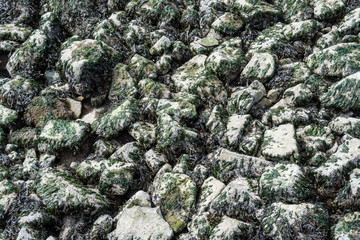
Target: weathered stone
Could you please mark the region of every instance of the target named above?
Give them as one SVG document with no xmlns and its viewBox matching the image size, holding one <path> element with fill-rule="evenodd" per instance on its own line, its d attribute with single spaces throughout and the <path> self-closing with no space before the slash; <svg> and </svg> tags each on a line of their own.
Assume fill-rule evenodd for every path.
<svg viewBox="0 0 360 240">
<path fill-rule="evenodd" d="M 209 239 L 212 240 L 228 240 L 244 238 L 249 239 L 250 237 L 251 239 L 254 234 L 254 227 L 249 223 L 240 221 L 236 219 L 225 216 L 223 216 L 220 222 L 212 231 L 212 233 Z"/>
<path fill-rule="evenodd" d="M 264 82 L 266 80 L 270 78 L 274 75 L 276 68 L 276 61 L 277 61 L 275 56 L 269 53 L 255 53 L 252 57 L 248 64 L 245 67 L 241 74 L 244 77 L 249 78 L 253 78 L 258 79 Z"/>
</svg>

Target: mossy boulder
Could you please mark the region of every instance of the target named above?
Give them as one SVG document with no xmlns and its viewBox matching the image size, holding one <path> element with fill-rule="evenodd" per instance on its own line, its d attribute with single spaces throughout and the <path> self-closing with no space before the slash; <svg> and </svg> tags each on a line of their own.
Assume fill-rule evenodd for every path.
<svg viewBox="0 0 360 240">
<path fill-rule="evenodd" d="M 136 99 L 130 98 L 123 101 L 119 104 L 108 111 L 102 116 L 94 122 L 92 124 L 92 128 L 96 134 L 108 138 L 114 137 L 127 128 L 134 122 L 135 122 L 138 116 L 137 113 L 137 103 Z"/>
<path fill-rule="evenodd" d="M 85 97 L 107 94 L 111 80 L 111 70 L 122 57 L 112 48 L 106 44 L 100 41 L 89 39 L 81 40 L 71 39 L 62 44 L 62 49 L 58 63 L 58 68 L 64 76 L 74 92 Z"/>
<path fill-rule="evenodd" d="M 184 174 L 172 173 L 165 173 L 162 177 L 157 180 L 159 181 L 154 183 L 155 189 L 152 196 L 152 199 L 155 205 L 161 207 L 164 217 L 164 218 L 169 224 L 175 233 L 181 232 L 185 227 L 192 210 L 194 209 L 196 200 L 196 186 L 189 176 Z"/>
<path fill-rule="evenodd" d="M 81 145 L 87 136 L 90 130 L 90 126 L 86 123 L 82 121 L 58 120 L 49 120 L 43 128 L 39 137 L 39 142 L 38 147 L 41 152 L 49 152 L 67 149 L 77 150 Z"/>
<path fill-rule="evenodd" d="M 83 212 L 92 215 L 96 214 L 108 207 L 108 204 L 103 196 L 96 192 L 95 190 L 88 188 L 71 177 L 67 174 L 52 168 L 48 168 L 41 172 L 36 191 L 37 194 L 49 212 L 60 213 Z"/>
</svg>

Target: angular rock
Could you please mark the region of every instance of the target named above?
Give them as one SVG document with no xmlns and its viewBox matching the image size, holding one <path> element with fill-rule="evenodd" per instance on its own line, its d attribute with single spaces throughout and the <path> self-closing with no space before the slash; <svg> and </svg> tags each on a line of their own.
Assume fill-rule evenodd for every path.
<svg viewBox="0 0 360 240">
<path fill-rule="evenodd" d="M 2 105 L 0 105 L 0 127 L 8 127 L 15 122 L 18 117 L 18 115 L 16 111 L 8 108 Z"/>
<path fill-rule="evenodd" d="M 306 199 L 309 195 L 309 184 L 302 170 L 298 165 L 291 163 L 279 163 L 274 166 L 266 168 L 259 181 L 259 193 L 262 198 L 268 202 L 271 201 L 280 201 L 294 203 L 300 202 L 301 200 Z"/>
<path fill-rule="evenodd" d="M 161 167 L 168 162 L 165 155 L 162 154 L 153 150 L 154 149 L 151 149 L 145 153 L 144 158 L 145 161 L 148 166 L 152 171 L 153 173 L 157 173 L 158 169 L 159 171 Z"/>
<path fill-rule="evenodd" d="M 18 26 L 14 24 L 3 24 L 5 25 L 0 25 L 0 40 L 8 40 L 20 42 L 24 42 L 30 35 L 31 33 L 31 29 L 26 27 L 20 26 Z"/>
<path fill-rule="evenodd" d="M 228 12 L 227 12 L 221 16 L 213 22 L 211 26 L 215 29 L 216 32 L 226 35 L 231 35 L 235 34 L 240 31 L 244 24 L 243 20 L 238 16 L 232 13 Z"/>
<path fill-rule="evenodd" d="M 110 138 L 115 136 L 119 134 L 123 130 L 129 127 L 132 123 L 136 121 L 137 117 L 137 103 L 136 99 L 130 98 L 123 101 L 118 105 L 111 109 L 109 111 L 94 122 L 93 122 L 91 126 L 95 133 L 106 138 Z"/>
<path fill-rule="evenodd" d="M 66 149 L 71 149 L 75 150 L 79 148 L 88 134 L 90 129 L 89 125 L 82 121 L 53 120 L 49 120 L 43 128 L 39 137 L 39 142 L 38 147 L 41 152 L 45 152 L 50 151 L 50 152 L 55 151 Z"/>
<path fill-rule="evenodd" d="M 130 135 L 136 139 L 139 143 L 146 147 L 151 147 L 155 142 L 155 127 L 153 124 L 145 122 L 137 122 L 133 124 L 130 131 Z"/>
<path fill-rule="evenodd" d="M 140 95 L 141 97 L 154 98 L 170 98 L 170 91 L 166 85 L 152 80 L 153 79 L 147 78 L 142 80 L 140 80 L 138 86 L 139 84 Z"/>
<path fill-rule="evenodd" d="M 271 205 L 266 209 L 261 221 L 261 228 L 262 236 L 274 239 L 283 239 L 309 238 L 314 238 L 323 239 L 327 237 L 329 228 L 328 223 L 329 217 L 327 211 L 320 205 L 308 203 L 294 204 L 286 204 L 278 202 Z"/>
<path fill-rule="evenodd" d="M 164 215 L 164 218 L 169 224 L 175 233 L 179 232 L 185 227 L 192 210 L 194 209 L 196 198 L 196 186 L 189 176 L 184 174 L 172 173 L 165 173 L 158 181 L 154 183 L 155 190 L 153 193 L 152 198 L 153 202 L 156 206 L 160 206 Z"/>
<path fill-rule="evenodd" d="M 142 207 L 136 206 L 131 208 L 125 208 L 122 212 L 117 223 L 116 229 L 112 233 L 108 235 L 108 239 L 115 240 L 140 239 L 161 240 L 171 240 L 174 234 L 168 223 L 162 218 L 159 208 Z"/>
<path fill-rule="evenodd" d="M 360 71 L 346 77 L 339 81 L 335 83 L 329 88 L 327 92 L 320 96 L 320 100 L 322 104 L 326 107 L 332 107 L 341 109 L 342 111 L 355 110 L 360 109 Z"/>
<path fill-rule="evenodd" d="M 121 63 L 120 63 L 115 66 L 113 73 L 113 77 L 109 92 L 108 99 L 113 102 L 117 102 L 123 100 L 127 98 L 136 97 L 137 91 L 138 93 L 137 86 L 137 81 L 133 78 L 131 76 L 128 71 L 128 67 L 125 65 Z"/>
<path fill-rule="evenodd" d="M 212 231 L 212 233 L 209 239 L 212 240 L 224 240 L 239 239 L 243 238 L 244 239 L 249 239 L 253 237 L 255 230 L 254 232 L 254 227 L 249 223 L 240 221 L 236 219 L 227 217 L 228 216 L 223 216 L 220 222 Z"/>
<path fill-rule="evenodd" d="M 225 134 L 227 141 L 228 144 L 233 147 L 236 148 L 244 135 L 247 128 L 250 125 L 251 117 L 250 115 L 233 115 L 229 117 L 226 128 L 227 129 Z"/>
<path fill-rule="evenodd" d="M 345 5 L 342 1 L 338 0 L 316 0 L 314 6 L 314 16 L 319 19 L 321 19 L 321 20 L 334 18 L 341 14 L 345 9 Z"/>
<path fill-rule="evenodd" d="M 155 65 L 152 61 L 145 58 L 137 54 L 131 58 L 129 65 L 129 70 L 136 79 L 140 80 L 144 78 L 149 78 L 153 79 L 157 77 L 157 74 Z"/>
<path fill-rule="evenodd" d="M 36 193 L 40 198 L 43 203 L 50 212 L 71 213 L 78 212 L 82 212 L 93 215 L 98 213 L 108 206 L 108 204 L 103 196 L 91 189 L 90 189 L 79 183 L 66 174 L 52 168 L 48 168 L 41 172 L 39 181 Z"/>
<path fill-rule="evenodd" d="M 110 72 L 112 68 L 120 59 L 120 55 L 112 48 L 104 43 L 103 42 L 89 39 L 81 40 L 75 39 L 71 39 L 62 44 L 62 49 L 58 63 L 58 67 L 64 75 L 70 86 L 76 94 L 86 97 L 93 97 L 100 95 L 107 94 L 110 83 Z"/>
<path fill-rule="evenodd" d="M 346 77 L 359 71 L 360 69 L 360 65 L 358 60 L 360 52 L 360 44 L 354 43 L 341 43 L 336 45 L 329 47 L 314 53 L 310 55 L 306 58 L 306 62 L 313 72 L 321 76 L 336 77 Z"/>
<path fill-rule="evenodd" d="M 5 180 L 0 181 L 0 219 L 4 219 L 5 216 L 8 212 L 10 207 L 14 201 L 17 196 L 16 190 L 14 185 L 11 182 L 11 181 L 5 179 Z"/>
<path fill-rule="evenodd" d="M 275 56 L 269 53 L 255 53 L 252 57 L 248 64 L 246 65 L 241 74 L 244 77 L 249 78 L 253 78 L 258 79 L 263 82 L 268 79 L 272 77 L 274 75 L 276 68 L 276 61 L 277 61 Z"/>
<path fill-rule="evenodd" d="M 261 154 L 266 158 L 274 161 L 289 160 L 296 160 L 299 158 L 299 154 L 294 126 L 291 124 L 284 124 L 271 129 L 265 131 L 264 138 L 261 148 Z"/>
<path fill-rule="evenodd" d="M 230 151 L 224 148 L 220 148 L 207 156 L 212 165 L 212 169 L 215 177 L 225 182 L 226 182 L 233 177 L 241 177 L 239 176 L 248 177 L 260 177 L 267 166 L 272 166 L 272 163 L 264 159 L 245 155 Z"/>
<path fill-rule="evenodd" d="M 234 216 L 238 219 L 247 220 L 255 220 L 257 211 L 261 208 L 263 204 L 261 199 L 251 187 L 249 183 L 246 178 L 239 177 L 229 183 L 222 191 L 212 202 L 210 206 L 210 213 L 220 215 Z"/>
<path fill-rule="evenodd" d="M 329 124 L 330 129 L 337 134 L 346 134 L 346 133 L 359 138 L 360 136 L 360 119 L 351 117 L 335 117 Z"/>
<path fill-rule="evenodd" d="M 197 204 L 198 208 L 198 212 L 202 212 L 208 210 L 209 207 L 212 201 L 219 195 L 226 185 L 220 181 L 215 178 L 211 176 L 212 177 L 207 178 L 202 185 L 200 191 L 199 199 Z"/>
<path fill-rule="evenodd" d="M 317 182 L 318 188 L 321 194 L 328 195 L 333 195 L 335 191 L 344 185 L 345 181 L 345 175 L 347 174 L 359 164 L 360 158 L 360 140 L 356 138 L 353 138 L 346 134 L 342 139 L 342 143 L 334 154 L 331 155 L 329 159 L 318 168 L 314 170 L 315 178 Z"/>
<path fill-rule="evenodd" d="M 338 221 L 335 226 L 332 227 L 332 231 L 333 237 L 334 240 L 347 239 L 356 239 L 360 237 L 360 231 L 358 225 L 359 227 L 360 221 L 360 212 L 353 212 L 345 214 L 342 218 L 341 217 Z"/>
</svg>

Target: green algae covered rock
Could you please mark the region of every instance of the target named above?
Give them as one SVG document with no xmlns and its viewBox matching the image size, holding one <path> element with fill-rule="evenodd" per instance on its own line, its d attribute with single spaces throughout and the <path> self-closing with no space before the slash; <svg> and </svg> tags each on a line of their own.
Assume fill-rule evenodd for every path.
<svg viewBox="0 0 360 240">
<path fill-rule="evenodd" d="M 155 190 L 152 196 L 152 199 L 155 205 L 161 207 L 164 217 L 164 218 L 169 224 L 175 233 L 180 232 L 185 227 L 189 217 L 192 210 L 195 206 L 196 196 L 196 186 L 189 176 L 184 174 L 172 173 L 165 173 L 155 184 Z"/>
<path fill-rule="evenodd" d="M 130 98 L 121 102 L 121 103 L 110 110 L 94 122 L 92 124 L 92 128 L 96 134 L 104 137 L 109 138 L 116 136 L 120 132 L 125 129 L 129 127 L 132 123 L 136 121 L 137 117 L 137 103 L 136 99 Z"/>
<path fill-rule="evenodd" d="M 15 122 L 18 116 L 17 112 L 14 110 L 8 108 L 2 105 L 0 105 L 0 127 L 8 127 Z"/>
<path fill-rule="evenodd" d="M 326 107 L 332 107 L 341 109 L 342 111 L 355 110 L 360 109 L 360 71 L 359 71 L 331 85 L 327 92 L 320 96 L 320 100 L 322 104 Z"/>
<path fill-rule="evenodd" d="M 286 238 L 293 239 L 305 237 L 315 239 L 317 238 L 322 239 L 326 238 L 328 234 L 328 223 L 329 217 L 327 211 L 321 205 L 308 203 L 294 204 L 286 204 L 279 202 L 271 205 L 266 209 L 261 221 L 262 236 L 277 239 L 284 239 Z"/>
<path fill-rule="evenodd" d="M 360 213 L 358 212 L 351 212 L 346 214 L 341 218 L 338 221 L 332 228 L 332 236 L 334 240 L 347 239 L 356 239 L 360 237 L 360 233 L 359 229 L 360 223 Z"/>
<path fill-rule="evenodd" d="M 275 56 L 269 53 L 255 53 L 252 57 L 248 64 L 245 67 L 241 74 L 242 74 L 243 77 L 250 78 L 258 79 L 262 81 L 268 80 L 270 78 L 274 75 L 276 68 L 276 61 L 277 61 Z"/>
<path fill-rule="evenodd" d="M 66 174 L 57 170 L 50 168 L 48 168 L 41 172 L 36 193 L 40 198 L 43 203 L 50 212 L 59 212 L 63 213 L 84 212 L 93 215 L 98 213 L 107 207 L 108 205 L 104 197 L 94 190 L 88 188 Z"/>
<path fill-rule="evenodd" d="M 66 149 L 70 149 L 75 150 L 80 147 L 90 130 L 90 126 L 86 123 L 82 121 L 57 120 L 56 120 L 50 120 L 43 128 L 39 137 L 39 142 L 38 147 L 40 151 L 44 152 L 51 151 L 49 152 Z"/>
<path fill-rule="evenodd" d="M 107 93 L 109 86 L 110 69 L 120 60 L 120 55 L 111 47 L 100 41 L 88 39 L 80 41 L 73 39 L 71 39 L 63 44 L 58 64 L 59 69 L 63 73 L 71 87 L 76 93 L 85 97 L 89 97 L 91 93 L 98 95 Z"/>
<path fill-rule="evenodd" d="M 322 76 L 339 77 L 345 77 L 355 73 L 360 70 L 360 65 L 359 61 L 360 53 L 360 44 L 354 43 L 342 43 L 329 47 L 314 53 L 310 55 L 306 58 L 306 62 L 313 72 L 317 74 Z"/>
</svg>

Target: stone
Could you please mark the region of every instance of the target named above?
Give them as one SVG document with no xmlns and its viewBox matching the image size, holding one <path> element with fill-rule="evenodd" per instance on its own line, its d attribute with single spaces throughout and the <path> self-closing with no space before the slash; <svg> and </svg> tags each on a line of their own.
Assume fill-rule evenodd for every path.
<svg viewBox="0 0 360 240">
<path fill-rule="evenodd" d="M 327 211 L 320 205 L 308 203 L 294 204 L 286 204 L 279 202 L 270 205 L 265 211 L 261 221 L 260 227 L 262 230 L 262 236 L 266 238 L 267 237 L 275 239 L 281 239 L 290 238 L 294 239 L 303 237 L 308 238 L 318 238 L 322 239 L 327 237 L 329 228 L 328 223 L 329 217 Z"/>
<path fill-rule="evenodd" d="M 50 212 L 59 213 L 66 213 L 83 212 L 87 214 L 93 215 L 98 213 L 107 207 L 108 207 L 108 204 L 103 196 L 98 193 L 94 190 L 88 188 L 73 179 L 68 175 L 52 168 L 48 168 L 40 173 L 40 177 L 36 193 L 40 198 L 43 203 Z"/>
<path fill-rule="evenodd" d="M 344 239 L 355 239 L 360 237 L 360 232 L 358 227 L 360 223 L 360 213 L 358 212 L 349 212 L 351 213 L 347 213 L 337 221 L 336 226 L 335 224 L 332 228 L 333 239 L 337 240 Z"/>
<path fill-rule="evenodd" d="M 90 236 L 94 238 L 106 235 L 106 234 L 110 233 L 113 224 L 113 220 L 111 216 L 107 214 L 104 214 L 97 218 L 93 224 L 93 225 L 90 231 Z"/>
<path fill-rule="evenodd" d="M 4 219 L 5 215 L 7 214 L 10 208 L 10 207 L 15 200 L 17 196 L 17 194 L 15 190 L 15 186 L 12 183 L 12 182 L 6 179 L 0 181 L 0 219 Z"/>
<path fill-rule="evenodd" d="M 129 65 L 129 71 L 136 79 L 140 80 L 144 78 L 149 78 L 153 79 L 157 77 L 157 74 L 155 65 L 152 61 L 145 58 L 137 54 L 131 58 Z"/>
<path fill-rule="evenodd" d="M 358 57 L 360 53 L 360 44 L 354 43 L 339 43 L 339 44 L 329 47 L 314 53 L 310 55 L 305 59 L 306 63 L 311 69 L 315 73 L 321 76 L 334 77 L 346 77 L 350 75 L 354 74 L 360 70 L 360 65 L 358 61 Z"/>
<path fill-rule="evenodd" d="M 72 90 L 77 94 L 86 97 L 92 97 L 105 94 L 108 92 L 110 83 L 109 79 L 110 75 L 110 71 L 120 59 L 119 54 L 114 49 L 102 42 L 90 39 L 80 40 L 74 39 L 70 39 L 63 43 L 58 64 L 59 68 L 69 84 Z"/>
<path fill-rule="evenodd" d="M 155 127 L 153 124 L 145 122 L 136 122 L 131 126 L 130 135 L 135 139 L 142 145 L 146 147 L 151 147 L 155 142 Z"/>
<path fill-rule="evenodd" d="M 59 150 L 68 149 L 76 150 L 80 147 L 84 140 L 87 136 L 89 132 L 90 128 L 88 124 L 82 121 L 53 120 L 49 120 L 43 128 L 39 137 L 39 142 L 38 147 L 41 152 L 50 152 Z"/>
<path fill-rule="evenodd" d="M 297 203 L 306 198 L 310 196 L 309 183 L 306 178 L 302 169 L 298 165 L 291 163 L 279 163 L 274 166 L 266 168 L 259 180 L 259 193 L 262 198 L 268 202 L 276 201 L 280 201 L 292 203 Z"/>
<path fill-rule="evenodd" d="M 0 25 L 0 40 L 8 40 L 20 42 L 24 42 L 30 35 L 32 31 L 31 30 L 30 28 L 22 26 L 17 26 L 14 24 L 3 24 L 5 25 Z"/>
<path fill-rule="evenodd" d="M 349 134 L 355 137 L 356 137 L 360 138 L 360 119 L 352 117 L 348 117 L 344 116 L 344 117 L 339 116 L 339 117 L 334 118 L 329 124 L 330 129 L 337 134 L 341 135 L 345 134 Z"/>
<path fill-rule="evenodd" d="M 213 72 L 218 76 L 227 80 L 234 80 L 240 73 L 242 69 L 245 64 L 245 60 L 244 55 L 241 49 L 242 45 L 242 42 L 240 38 L 233 38 L 229 40 L 216 47 L 206 60 L 206 68 L 211 70 Z"/>
<path fill-rule="evenodd" d="M 122 211 L 114 231 L 108 235 L 108 238 L 112 240 L 140 239 L 147 239 L 154 240 L 158 239 L 165 240 L 171 240 L 174 234 L 168 223 L 162 218 L 159 208 L 142 207 L 136 206 L 131 208 L 126 208 Z"/>
<path fill-rule="evenodd" d="M 136 99 L 129 98 L 129 99 L 123 101 L 108 111 L 102 116 L 100 118 L 93 122 L 91 126 L 95 133 L 106 138 L 110 138 L 115 136 L 119 134 L 123 130 L 129 127 L 132 123 L 136 121 L 137 117 L 137 103 Z"/>
<path fill-rule="evenodd" d="M 227 12 L 221 16 L 212 23 L 212 28 L 214 28 L 216 32 L 226 35 L 233 35 L 239 32 L 243 26 L 244 24 L 243 20 L 238 16 L 232 13 L 228 12 Z"/>
<path fill-rule="evenodd" d="M 292 124 L 284 124 L 265 131 L 264 138 L 261 148 L 261 154 L 266 158 L 274 161 L 289 160 L 297 160 L 299 157 L 299 151 L 297 145 L 296 135 L 294 127 Z"/>
<path fill-rule="evenodd" d="M 165 99 L 170 98 L 170 91 L 166 85 L 155 81 L 149 78 L 146 78 L 138 82 L 140 96 L 142 97 L 151 98 L 159 98 L 157 99 L 163 98 Z"/>
<path fill-rule="evenodd" d="M 272 163 L 264 159 L 245 155 L 230 151 L 224 148 L 220 148 L 215 151 L 211 153 L 207 156 L 211 164 L 214 175 L 216 177 L 222 181 L 226 182 L 233 177 L 241 177 L 239 176 L 248 177 L 260 177 L 267 166 L 272 166 Z"/>
<path fill-rule="evenodd" d="M 158 169 L 159 171 L 161 167 L 168 162 L 165 155 L 158 152 L 152 149 L 151 149 L 145 153 L 144 158 L 144 159 L 146 163 L 153 173 L 157 173 Z"/>
<path fill-rule="evenodd" d="M 136 97 L 136 96 L 138 92 L 136 79 L 133 78 L 128 71 L 128 66 L 121 63 L 120 63 L 115 66 L 113 73 L 112 81 L 109 92 L 108 99 L 113 102 L 118 102 L 127 98 Z"/>
<path fill-rule="evenodd" d="M 233 92 L 228 100 L 228 104 L 227 109 L 229 113 L 236 114 L 244 114 L 248 113 L 253 106 L 261 100 L 266 93 L 266 90 L 262 83 L 256 80 L 250 84 L 248 88 L 244 88 L 237 91 Z"/>
<path fill-rule="evenodd" d="M 233 115 L 229 117 L 226 128 L 227 129 L 225 134 L 227 141 L 228 144 L 233 147 L 236 148 L 241 141 L 242 138 L 245 134 L 245 132 L 249 125 L 250 125 L 251 117 L 250 115 Z"/>
<path fill-rule="evenodd" d="M 229 183 L 221 192 L 212 202 L 210 206 L 210 213 L 222 216 L 223 214 L 229 216 L 233 216 L 237 218 L 245 221 L 250 220 L 255 220 L 257 211 L 262 207 L 263 203 L 261 199 L 257 194 L 251 187 L 249 183 L 246 178 L 239 177 Z"/>
<path fill-rule="evenodd" d="M 169 224 L 175 233 L 179 232 L 185 227 L 192 210 L 193 210 L 195 206 L 196 196 L 196 186 L 189 176 L 184 174 L 172 173 L 165 173 L 161 178 L 154 182 L 154 187 L 155 189 L 152 196 L 153 203 L 157 206 L 160 206 L 162 210 L 165 219 Z"/>
<path fill-rule="evenodd" d="M 0 127 L 6 127 L 6 128 L 13 124 L 14 124 L 18 117 L 18 115 L 16 111 L 8 108 L 2 105 L 0 105 Z"/>
<path fill-rule="evenodd" d="M 153 55 L 159 55 L 163 53 L 166 53 L 170 48 L 172 44 L 171 40 L 167 37 L 166 36 L 162 36 L 150 49 L 150 54 Z"/>
<path fill-rule="evenodd" d="M 326 92 L 320 96 L 320 101 L 326 108 L 332 107 L 341 109 L 342 111 L 355 110 L 360 108 L 359 100 L 360 86 L 360 71 L 358 72 L 346 77 L 330 86 Z"/>
<path fill-rule="evenodd" d="M 273 76 L 275 72 L 276 68 L 276 63 L 277 61 L 275 56 L 269 53 L 255 53 L 250 60 L 243 70 L 241 74 L 243 77 L 259 79 L 260 81 L 264 82 Z"/>
<path fill-rule="evenodd" d="M 342 139 L 342 143 L 339 147 L 336 152 L 331 155 L 327 161 L 322 164 L 316 169 L 315 168 L 314 173 L 318 188 L 320 193 L 324 195 L 333 195 L 335 191 L 341 187 L 345 184 L 345 175 L 353 169 L 359 164 L 360 158 L 360 139 L 354 138 L 346 134 Z"/>
<path fill-rule="evenodd" d="M 221 219 L 219 224 L 213 229 L 209 239 L 212 240 L 227 240 L 244 238 L 248 239 L 252 237 L 253 236 L 255 232 L 254 228 L 251 224 L 246 222 L 240 221 L 236 219 L 225 216 L 224 215 Z"/>
<path fill-rule="evenodd" d="M 313 20 L 306 20 L 304 21 L 299 21 L 291 23 L 285 26 L 284 27 L 284 36 L 288 39 L 286 40 L 308 39 L 312 39 L 315 35 L 319 29 L 320 25 L 317 21 Z"/>
<path fill-rule="evenodd" d="M 198 209 L 198 212 L 202 212 L 207 211 L 212 201 L 219 195 L 226 185 L 212 176 L 205 180 L 200 189 L 200 193 L 199 198 L 197 205 Z"/>
<path fill-rule="evenodd" d="M 317 18 L 322 20 L 327 19 L 331 19 L 336 17 L 342 13 L 345 9 L 345 5 L 342 1 L 336 0 L 316 0 L 314 6 L 314 16 Z"/>
</svg>

